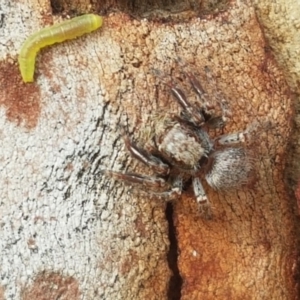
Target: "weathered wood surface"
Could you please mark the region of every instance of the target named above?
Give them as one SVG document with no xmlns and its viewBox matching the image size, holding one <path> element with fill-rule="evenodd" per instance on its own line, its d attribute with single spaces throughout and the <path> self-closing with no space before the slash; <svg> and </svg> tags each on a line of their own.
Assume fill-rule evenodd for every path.
<svg viewBox="0 0 300 300">
<path fill-rule="evenodd" d="M 299 186 L 300 170 L 299 157 L 300 159 L 300 146 L 299 142 L 300 126 L 299 111 L 300 97 L 299 99 L 300 91 L 300 63 L 299 59 L 300 49 L 300 30 L 300 19 L 297 17 L 300 10 L 300 2 L 291 0 L 289 1 L 277 0 L 279 1 L 255 1 L 255 6 L 259 20 L 263 28 L 271 50 L 274 54 L 279 65 L 284 72 L 287 81 L 294 95 L 295 110 L 296 114 L 294 118 L 294 129 L 291 138 L 290 146 L 287 152 L 288 157 L 287 176 L 289 184 L 289 188 L 295 190 L 295 184 Z M 300 194 L 298 191 L 298 211 L 300 206 Z"/>
<path fill-rule="evenodd" d="M 291 128 L 292 109 L 291 94 L 283 76 L 270 52 L 253 8 L 246 2 L 233 2 L 221 13 L 180 23 L 166 23 L 134 20 L 120 13 L 107 16 L 102 29 L 83 38 L 43 50 L 37 60 L 35 84 L 23 84 L 16 64 L 17 53 L 25 37 L 37 29 L 58 21 L 57 17 L 52 18 L 50 8 L 45 1 L 13 2 L 6 0 L 0 6 L 2 17 L 0 52 L 1 146 L 0 156 L 1 216 L 0 247 L 1 263 L 0 274 L 3 299 L 54 299 L 59 296 L 64 299 L 167 299 L 171 274 L 167 260 L 169 241 L 164 202 L 141 195 L 133 195 L 128 189 L 97 174 L 100 169 L 129 169 L 147 173 L 146 169 L 133 161 L 125 150 L 118 125 L 128 124 L 129 130 L 138 141 L 143 134 L 143 127 L 152 126 L 151 115 L 156 111 L 179 111 L 163 83 L 153 75 L 153 68 L 161 70 L 167 76 L 180 73 L 180 67 L 176 61 L 180 56 L 200 79 L 211 95 L 215 94 L 215 87 L 205 81 L 204 67 L 209 66 L 217 81 L 219 90 L 229 99 L 233 116 L 225 130 L 229 132 L 244 129 L 255 120 L 269 121 L 271 125 L 260 132 L 255 138 L 257 181 L 253 187 L 227 193 L 215 192 L 205 185 L 214 208 L 214 219 L 206 220 L 200 218 L 190 189 L 174 205 L 174 218 L 179 250 L 178 266 L 183 282 L 181 294 L 183 299 L 297 299 L 297 287 L 294 277 L 297 270 L 297 252 L 295 222 L 291 202 L 283 182 L 286 149 Z M 188 94 L 193 95 L 187 83 L 182 83 Z"/>
</svg>

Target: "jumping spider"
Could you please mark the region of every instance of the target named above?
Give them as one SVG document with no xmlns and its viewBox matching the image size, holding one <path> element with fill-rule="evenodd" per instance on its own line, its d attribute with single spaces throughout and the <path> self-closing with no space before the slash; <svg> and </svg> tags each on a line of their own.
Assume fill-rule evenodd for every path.
<svg viewBox="0 0 300 300">
<path fill-rule="evenodd" d="M 147 176 L 134 173 L 128 173 L 114 172 L 109 170 L 103 171 L 107 175 L 131 185 L 136 185 L 144 191 L 171 199 L 176 198 L 181 194 L 184 183 L 192 181 L 193 190 L 201 212 L 210 215 L 210 204 L 200 179 L 205 178 L 208 184 L 216 190 L 235 188 L 247 182 L 252 170 L 252 164 L 242 144 L 248 139 L 250 130 L 221 135 L 216 138 L 211 138 L 208 134 L 209 129 L 223 128 L 229 113 L 225 100 L 219 101 L 220 115 L 214 116 L 215 105 L 210 102 L 202 87 L 193 74 L 187 73 L 186 75 L 202 104 L 193 104 L 189 102 L 183 91 L 173 84 L 169 85 L 171 93 L 182 108 L 180 115 L 164 115 L 156 124 L 153 137 L 151 150 L 144 150 L 131 141 L 128 136 L 124 135 L 125 144 L 131 155 L 152 169 L 158 175 L 154 176 Z"/>
</svg>

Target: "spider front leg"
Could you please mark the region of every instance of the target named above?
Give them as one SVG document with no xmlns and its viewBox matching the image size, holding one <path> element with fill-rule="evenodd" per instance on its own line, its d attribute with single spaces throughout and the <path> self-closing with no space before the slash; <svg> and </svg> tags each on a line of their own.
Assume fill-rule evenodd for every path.
<svg viewBox="0 0 300 300">
<path fill-rule="evenodd" d="M 187 121 L 192 123 L 197 126 L 200 126 L 204 124 L 206 120 L 204 115 L 201 111 L 200 109 L 190 103 L 187 99 L 183 91 L 179 88 L 173 85 L 171 87 L 170 85 L 171 92 L 174 97 L 179 104 L 180 104 L 183 109 L 182 115 L 183 119 Z"/>
<path fill-rule="evenodd" d="M 225 126 L 228 119 L 228 116 L 231 116 L 228 106 L 225 100 L 222 100 L 220 104 L 221 108 L 222 114 L 221 116 L 211 117 L 207 119 L 206 126 L 210 129 L 219 129 L 224 127 Z"/>
<path fill-rule="evenodd" d="M 208 98 L 207 94 L 204 90 L 201 84 L 192 73 L 188 72 L 185 72 L 185 73 L 189 80 L 194 90 L 201 100 L 203 106 L 202 111 L 203 109 L 202 113 L 205 119 L 206 125 L 208 127 L 211 129 L 215 129 L 222 128 L 224 127 L 228 118 L 231 114 L 227 104 L 225 100 L 223 99 L 219 99 L 219 101 L 218 102 L 222 112 L 222 115 L 220 116 L 213 117 L 211 111 L 212 111 L 216 108 L 216 104 L 211 103 Z M 207 71 L 207 76 L 209 81 L 216 83 L 215 81 L 211 75 L 210 71 Z M 222 98 L 219 94 L 218 98 Z"/>
<path fill-rule="evenodd" d="M 194 125 L 199 126 L 203 125 L 205 121 L 205 119 L 201 111 L 195 106 L 190 103 L 182 90 L 175 85 L 172 81 L 167 83 L 158 70 L 153 70 L 155 71 L 155 75 L 159 77 L 165 85 L 167 85 L 170 89 L 171 93 L 174 97 L 178 104 L 183 108 L 184 114 L 188 116 L 189 122 L 193 123 Z"/>
<path fill-rule="evenodd" d="M 182 72 L 186 75 L 190 82 L 194 90 L 201 100 L 202 100 L 203 104 L 202 102 L 205 112 L 207 112 L 215 108 L 215 105 L 210 102 L 207 94 L 200 83 L 196 78 L 194 74 L 188 71 L 184 71 Z M 185 69 L 187 66 L 186 62 L 185 62 L 180 58 L 177 60 L 180 66 Z M 210 75 L 208 76 L 208 72 L 207 71 L 207 77 L 212 77 Z"/>
<path fill-rule="evenodd" d="M 128 185 L 132 185 L 144 191 L 155 195 L 163 198 L 167 200 L 172 200 L 180 195 L 182 191 L 182 187 L 183 183 L 181 177 L 176 177 L 171 184 L 166 180 L 162 178 L 158 177 L 154 177 L 142 175 L 135 173 L 128 173 L 116 172 L 108 170 L 101 171 L 106 175 L 113 178 L 118 181 L 123 182 Z"/>
<path fill-rule="evenodd" d="M 162 160 L 155 156 L 149 153 L 148 153 L 144 150 L 139 148 L 131 141 L 127 135 L 125 135 L 124 138 L 125 143 L 126 147 L 133 157 L 137 159 L 143 163 L 148 166 L 156 173 L 160 175 L 165 176 L 169 174 L 170 169 L 169 165 L 165 164 Z"/>
<path fill-rule="evenodd" d="M 189 80 L 193 88 L 196 93 L 200 98 L 203 102 L 203 105 L 206 111 L 208 111 L 214 109 L 215 107 L 208 99 L 208 97 L 199 81 L 196 78 L 193 74 L 189 72 L 185 72 L 185 73 Z"/>
<path fill-rule="evenodd" d="M 129 185 L 137 185 L 138 187 L 145 188 L 149 188 L 149 189 L 154 191 L 159 190 L 169 190 L 170 186 L 168 182 L 164 179 L 159 177 L 154 177 L 141 175 L 136 173 L 132 173 L 116 172 L 108 170 L 101 171 L 106 175 L 115 179 L 115 180 L 124 182 Z"/>
</svg>

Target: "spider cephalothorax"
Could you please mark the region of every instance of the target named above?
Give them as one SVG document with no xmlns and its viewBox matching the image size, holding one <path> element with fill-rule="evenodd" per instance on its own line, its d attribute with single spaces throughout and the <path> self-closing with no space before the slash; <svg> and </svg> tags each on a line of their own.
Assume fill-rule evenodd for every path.
<svg viewBox="0 0 300 300">
<path fill-rule="evenodd" d="M 151 168 L 157 174 L 153 176 L 147 176 L 134 173 L 125 173 L 109 171 L 104 171 L 108 175 L 132 185 L 138 185 L 142 190 L 171 199 L 180 195 L 184 184 L 191 179 L 195 196 L 201 211 L 210 211 L 210 205 L 200 179 L 205 179 L 210 186 L 216 190 L 235 188 L 248 182 L 252 168 L 252 164 L 242 144 L 248 139 L 249 130 L 228 134 L 223 134 L 216 138 L 211 138 L 208 133 L 209 129 L 223 127 L 229 113 L 225 100 L 219 101 L 220 115 L 214 116 L 215 104 L 210 103 L 200 84 L 193 75 L 188 73 L 187 76 L 200 99 L 201 104 L 193 104 L 189 102 L 182 91 L 174 85 L 169 85 L 171 92 L 182 108 L 180 116 L 165 115 L 156 122 L 156 127 L 153 131 L 151 150 L 146 151 L 132 142 L 126 134 L 124 135 L 125 145 L 133 156 Z"/>
</svg>

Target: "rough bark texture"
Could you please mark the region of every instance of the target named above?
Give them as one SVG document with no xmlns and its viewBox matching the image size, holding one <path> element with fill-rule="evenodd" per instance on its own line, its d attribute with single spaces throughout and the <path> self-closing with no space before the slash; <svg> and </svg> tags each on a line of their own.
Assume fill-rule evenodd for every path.
<svg viewBox="0 0 300 300">
<path fill-rule="evenodd" d="M 299 187 L 300 169 L 299 161 L 300 157 L 300 146 L 299 142 L 300 126 L 299 112 L 300 110 L 300 74 L 299 48 L 300 32 L 300 22 L 298 16 L 300 9 L 300 3 L 297 1 L 280 1 L 255 1 L 255 5 L 259 19 L 264 29 L 269 45 L 285 75 L 287 81 L 294 95 L 295 110 L 296 114 L 294 121 L 294 128 L 288 153 L 287 176 L 290 190 L 294 190 L 297 184 Z M 298 205 L 297 209 L 299 210 L 300 206 L 300 192 L 297 193 Z"/>
<path fill-rule="evenodd" d="M 102 29 L 85 37 L 43 50 L 37 59 L 36 82 L 32 84 L 23 84 L 16 64 L 17 52 L 27 35 L 59 18 L 52 19 L 50 6 L 44 1 L 19 3 L 6 0 L 1 5 L 0 57 L 1 149 L 0 153 L 1 219 L 0 235 L 1 275 L 0 299 L 140 299 L 180 299 L 168 290 L 172 274 L 167 259 L 169 249 L 168 226 L 166 219 L 164 202 L 144 195 L 136 195 L 122 185 L 97 174 L 100 169 L 131 170 L 147 173 L 145 168 L 131 159 L 125 150 L 118 125 L 128 125 L 128 130 L 138 140 L 144 136 L 143 128 L 154 126 L 151 117 L 155 111 L 178 111 L 178 107 L 159 78 L 154 76 L 153 69 L 158 69 L 169 79 L 169 75 L 179 76 L 182 67 L 176 62 L 180 57 L 203 83 L 209 94 L 214 95 L 217 87 L 205 81 L 204 66 L 210 67 L 220 90 L 229 101 L 232 115 L 224 131 L 242 130 L 255 121 L 266 124 L 257 134 L 251 150 L 255 153 L 256 181 L 251 187 L 225 193 L 215 191 L 205 186 L 213 206 L 213 220 L 205 220 L 200 217 L 190 188 L 174 204 L 173 219 L 177 235 L 179 255 L 178 266 L 183 281 L 181 299 L 297 299 L 297 249 L 296 222 L 283 179 L 286 149 L 291 128 L 292 109 L 291 94 L 283 76 L 270 52 L 253 8 L 248 2 L 232 2 L 220 13 L 183 22 L 137 21 L 122 13 L 107 15 Z M 189 96 L 194 94 L 184 81 L 182 85 Z"/>
</svg>

